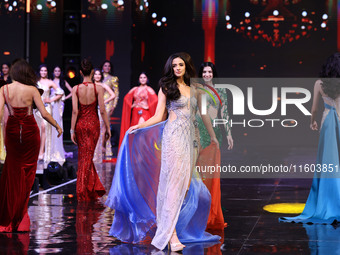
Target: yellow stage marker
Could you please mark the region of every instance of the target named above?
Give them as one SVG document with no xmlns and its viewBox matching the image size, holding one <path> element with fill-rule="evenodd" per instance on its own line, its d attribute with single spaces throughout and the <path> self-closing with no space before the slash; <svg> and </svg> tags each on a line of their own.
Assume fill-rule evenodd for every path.
<svg viewBox="0 0 340 255">
<path fill-rule="evenodd" d="M 263 210 L 273 213 L 280 213 L 293 214 L 297 214 L 302 213 L 303 210 L 305 206 L 305 203 L 279 203 L 275 204 L 270 204 L 263 207 Z"/>
</svg>

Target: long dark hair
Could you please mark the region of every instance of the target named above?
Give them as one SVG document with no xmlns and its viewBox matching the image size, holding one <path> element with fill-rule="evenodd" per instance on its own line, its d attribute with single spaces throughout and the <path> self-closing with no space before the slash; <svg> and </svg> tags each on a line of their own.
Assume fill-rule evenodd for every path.
<svg viewBox="0 0 340 255">
<path fill-rule="evenodd" d="M 2 71 L 2 68 L 5 64 L 9 69 L 10 71 L 11 64 L 7 62 L 1 64 L 0 80 L 4 80 L 4 75 Z M 10 75 L 9 73 L 7 79 L 4 83 L 4 84 L 8 84 L 12 83 L 12 80 Z"/>
<path fill-rule="evenodd" d="M 113 65 L 109 60 L 105 60 L 102 64 L 101 66 L 101 70 L 103 70 L 103 67 L 105 63 L 109 63 L 110 65 L 110 73 L 108 74 L 112 75 L 113 73 L 113 68 L 114 70 Z"/>
<path fill-rule="evenodd" d="M 186 84 L 190 86 L 190 78 L 196 77 L 196 73 L 194 65 L 191 57 L 188 53 L 182 52 L 179 53 L 172 54 L 169 58 L 168 58 L 164 67 L 163 73 L 163 77 L 160 79 L 159 84 L 163 92 L 166 95 L 167 101 L 171 101 L 176 100 L 180 97 L 180 92 L 178 88 L 177 79 L 176 75 L 175 75 L 173 70 L 172 63 L 175 58 L 180 58 L 184 61 L 185 65 L 185 73 L 183 79 L 185 83 Z"/>
<path fill-rule="evenodd" d="M 321 70 L 320 75 L 322 82 L 322 88 L 324 93 L 328 96 L 334 99 L 340 94 L 340 79 L 333 79 L 336 78 L 340 78 L 340 53 L 335 53 L 329 57 L 323 65 Z"/>
<path fill-rule="evenodd" d="M 147 80 L 146 84 L 149 85 L 149 79 L 147 74 L 145 74 L 147 73 L 143 71 L 139 74 L 138 79 L 138 83 L 140 86 L 139 79 L 140 75 L 144 74 L 147 78 Z"/>
<path fill-rule="evenodd" d="M 198 77 L 202 78 L 203 74 L 203 71 L 204 67 L 211 67 L 213 74 L 213 78 L 217 78 L 218 77 L 215 65 L 211 62 L 203 62 L 200 67 L 198 74 Z"/>
<path fill-rule="evenodd" d="M 12 64 L 10 70 L 10 75 L 12 78 L 12 80 L 14 80 L 18 82 L 23 84 L 32 86 L 37 87 L 37 81 L 38 79 L 36 74 L 33 68 L 28 64 L 26 60 L 22 59 L 17 59 L 12 62 Z"/>
<path fill-rule="evenodd" d="M 52 76 L 53 74 L 53 79 L 55 78 L 54 74 L 54 70 L 57 68 L 59 68 L 61 72 L 60 73 L 59 81 L 60 89 L 61 87 L 64 91 L 66 88 L 65 83 L 65 79 L 63 73 L 63 72 L 60 66 L 56 65 L 58 66 L 56 66 L 53 68 L 53 72 Z"/>
<path fill-rule="evenodd" d="M 38 79 L 41 79 L 40 71 L 44 66 L 47 70 L 47 77 L 46 78 L 50 77 L 48 75 L 48 69 L 46 64 L 41 64 L 38 68 L 38 74 L 37 72 Z"/>
<path fill-rule="evenodd" d="M 99 68 L 94 68 L 94 75 L 97 70 L 98 71 L 99 71 L 101 75 L 100 83 L 101 82 L 102 82 L 104 78 L 102 70 Z M 92 81 L 93 79 L 93 82 L 95 82 L 94 77 L 93 75 Z"/>
</svg>

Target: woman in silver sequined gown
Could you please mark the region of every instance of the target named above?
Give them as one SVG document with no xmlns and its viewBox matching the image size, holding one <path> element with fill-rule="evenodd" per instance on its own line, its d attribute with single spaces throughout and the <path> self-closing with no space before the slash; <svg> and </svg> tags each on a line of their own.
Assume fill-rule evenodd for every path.
<svg viewBox="0 0 340 255">
<path fill-rule="evenodd" d="M 195 110 L 199 101 L 198 90 L 190 86 L 190 77 L 194 76 L 195 72 L 189 55 L 185 53 L 178 53 L 169 57 L 164 69 L 164 75 L 160 82 L 161 88 L 158 94 L 158 103 L 155 115 L 147 121 L 138 125 L 131 127 L 130 131 L 140 128 L 151 126 L 163 120 L 166 110 L 168 111 L 168 120 L 165 125 L 162 137 L 162 143 L 161 166 L 157 196 L 157 204 L 156 208 L 157 222 L 157 230 L 153 238 L 152 243 L 155 247 L 162 250 L 170 242 L 172 252 L 181 250 L 185 247 L 178 239 L 175 228 L 178 220 L 183 202 L 190 185 L 190 181 L 193 173 L 193 166 L 198 154 L 198 146 L 195 134 L 194 120 L 192 118 L 191 110 Z M 217 140 L 211 126 L 210 130 L 213 139 Z"/>
</svg>

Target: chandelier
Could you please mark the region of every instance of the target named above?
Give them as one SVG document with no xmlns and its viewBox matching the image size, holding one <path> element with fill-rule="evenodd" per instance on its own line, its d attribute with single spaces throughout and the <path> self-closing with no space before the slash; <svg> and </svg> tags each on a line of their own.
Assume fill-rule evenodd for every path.
<svg viewBox="0 0 340 255">
<path fill-rule="evenodd" d="M 308 12 L 305 10 L 299 10 L 300 14 L 295 14 L 288 9 L 289 5 L 297 4 L 301 0 L 250 0 L 251 4 L 262 6 L 265 8 L 257 14 L 246 11 L 244 14 L 244 18 L 236 20 L 234 23 L 230 15 L 226 14 L 226 30 L 234 30 L 234 31 L 241 34 L 252 41 L 264 41 L 269 43 L 274 47 L 279 47 L 288 42 L 292 42 L 304 38 L 310 37 L 312 32 L 320 30 L 328 31 L 328 14 L 318 14 L 314 11 Z"/>
</svg>

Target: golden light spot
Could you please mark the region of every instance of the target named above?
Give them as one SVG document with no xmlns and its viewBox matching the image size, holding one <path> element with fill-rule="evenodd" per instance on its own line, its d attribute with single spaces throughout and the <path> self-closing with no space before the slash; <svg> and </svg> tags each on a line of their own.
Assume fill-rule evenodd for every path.
<svg viewBox="0 0 340 255">
<path fill-rule="evenodd" d="M 154 147 L 157 148 L 155 149 L 159 151 L 160 149 L 157 144 L 158 143 L 154 142 Z"/>
<path fill-rule="evenodd" d="M 302 213 L 303 210 L 305 206 L 305 203 L 278 203 L 276 204 L 270 204 L 263 207 L 263 210 L 267 211 L 271 213 L 280 213 L 293 214 L 297 214 Z"/>
</svg>

